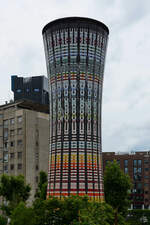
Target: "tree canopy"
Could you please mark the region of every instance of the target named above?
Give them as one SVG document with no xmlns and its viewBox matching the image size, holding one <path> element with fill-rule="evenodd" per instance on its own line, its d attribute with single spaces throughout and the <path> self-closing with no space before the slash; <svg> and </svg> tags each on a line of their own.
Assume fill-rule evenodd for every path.
<svg viewBox="0 0 150 225">
<path fill-rule="evenodd" d="M 34 211 L 32 207 L 26 207 L 25 203 L 24 202 L 20 202 L 17 207 L 13 210 L 11 217 L 11 225 L 36 225 L 35 220 L 35 216 Z"/>
<path fill-rule="evenodd" d="M 30 193 L 30 186 L 25 184 L 25 181 L 23 176 L 22 175 L 16 176 L 9 176 L 5 174 L 1 176 L 0 183 L 0 196 L 2 196 L 7 203 L 2 206 L 2 210 L 4 210 L 5 211 L 7 215 L 9 215 L 11 210 L 13 210 L 21 201 L 25 202 L 29 197 Z"/>
<path fill-rule="evenodd" d="M 46 199 L 47 191 L 47 185 L 48 183 L 47 178 L 47 174 L 43 171 L 41 171 L 40 174 L 39 178 L 40 176 L 38 187 L 38 189 L 35 195 L 36 198 L 39 198 L 45 200 Z"/>
<path fill-rule="evenodd" d="M 116 161 L 112 162 L 109 162 L 106 166 L 104 174 L 104 187 L 105 197 L 106 203 L 110 204 L 113 208 L 115 211 L 115 224 L 117 224 L 118 217 L 118 213 L 122 213 L 121 214 L 126 211 L 129 205 L 129 191 L 131 188 L 131 182 L 129 176 L 125 174 L 124 173 L 120 168 L 120 167 Z"/>
<path fill-rule="evenodd" d="M 113 225 L 114 219 L 113 211 L 112 207 L 105 203 L 101 203 L 89 201 L 87 197 L 70 196 L 69 198 L 65 198 L 61 200 L 57 198 L 50 198 L 46 200 L 36 199 L 32 207 L 27 207 L 22 203 L 19 204 L 17 208 L 13 212 L 11 218 L 11 225 L 21 225 L 25 224 L 32 225 L 84 225 Z"/>
<path fill-rule="evenodd" d="M 150 223 L 150 210 L 146 209 L 145 210 L 139 209 L 133 209 L 135 210 L 130 210 L 129 209 L 127 218 L 128 224 L 133 225 L 149 225 Z"/>
</svg>

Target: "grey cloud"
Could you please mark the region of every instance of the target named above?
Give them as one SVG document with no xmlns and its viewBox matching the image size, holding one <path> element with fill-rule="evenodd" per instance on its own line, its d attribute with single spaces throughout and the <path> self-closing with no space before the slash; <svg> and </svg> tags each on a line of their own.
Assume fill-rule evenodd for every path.
<svg viewBox="0 0 150 225">
<path fill-rule="evenodd" d="M 132 2 L 131 0 L 129 4 L 129 1 L 121 1 L 122 7 L 124 11 L 124 21 L 126 20 L 127 23 L 125 24 L 129 23 L 128 24 L 132 23 L 131 24 L 135 22 L 137 23 L 141 18 L 145 17 L 148 12 L 149 12 L 150 6 L 150 2 L 146 0 L 143 5 L 143 1 L 139 0 L 132 0 Z"/>
</svg>

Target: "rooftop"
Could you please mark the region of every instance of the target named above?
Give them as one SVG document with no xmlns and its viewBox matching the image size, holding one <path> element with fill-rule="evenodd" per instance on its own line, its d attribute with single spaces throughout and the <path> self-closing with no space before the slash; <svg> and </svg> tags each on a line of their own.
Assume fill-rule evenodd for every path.
<svg viewBox="0 0 150 225">
<path fill-rule="evenodd" d="M 109 30 L 107 26 L 103 23 L 97 20 L 89 18 L 83 17 L 64 17 L 66 18 L 62 18 L 54 20 L 49 23 L 43 28 L 42 33 L 42 34 L 46 32 L 46 30 L 53 27 L 54 29 L 56 26 L 57 25 L 61 25 L 67 28 L 66 25 L 66 24 L 68 25 L 74 23 L 78 24 L 78 26 L 81 24 L 86 24 L 87 28 L 90 25 L 95 25 L 101 27 L 109 34 Z"/>
<path fill-rule="evenodd" d="M 49 113 L 49 106 L 47 105 L 36 103 L 29 100 L 27 100 L 21 99 L 23 100 L 13 101 L 12 103 L 12 101 L 3 105 L 0 105 L 0 110 L 3 110 L 16 106 L 19 108 L 27 109 L 40 112 Z"/>
</svg>

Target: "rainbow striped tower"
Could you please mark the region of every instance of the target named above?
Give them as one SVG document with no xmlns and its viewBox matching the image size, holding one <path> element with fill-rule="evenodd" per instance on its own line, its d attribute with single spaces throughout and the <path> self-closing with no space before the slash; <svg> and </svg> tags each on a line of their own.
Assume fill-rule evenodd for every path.
<svg viewBox="0 0 150 225">
<path fill-rule="evenodd" d="M 104 197 L 102 167 L 101 144 L 101 115 L 102 93 L 104 66 L 108 36 L 109 32 L 108 28 L 102 23 L 93 19 L 76 17 L 69 17 L 55 20 L 46 25 L 43 29 L 43 34 L 47 68 L 49 79 L 50 88 L 49 92 L 50 102 L 50 150 L 48 182 L 48 186 L 47 195 L 60 197 L 72 195 L 80 195 L 78 196 L 88 195 L 90 199 L 102 201 Z"/>
</svg>

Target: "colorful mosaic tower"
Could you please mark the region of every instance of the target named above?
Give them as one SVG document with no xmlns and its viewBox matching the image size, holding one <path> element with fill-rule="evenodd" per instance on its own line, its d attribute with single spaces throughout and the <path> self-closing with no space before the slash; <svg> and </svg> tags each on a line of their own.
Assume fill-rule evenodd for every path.
<svg viewBox="0 0 150 225">
<path fill-rule="evenodd" d="M 49 92 L 50 102 L 50 152 L 48 182 L 48 188 L 47 192 L 48 196 L 55 196 L 60 197 L 72 195 L 80 195 L 78 196 L 88 195 L 90 199 L 94 199 L 99 201 L 103 200 L 104 195 L 103 186 L 102 164 L 101 151 L 101 114 L 102 92 L 105 56 L 109 31 L 107 27 L 102 23 L 93 19 L 76 17 L 64 18 L 53 21 L 46 25 L 43 30 L 43 34 L 47 68 L 49 79 L 50 88 Z"/>
</svg>

